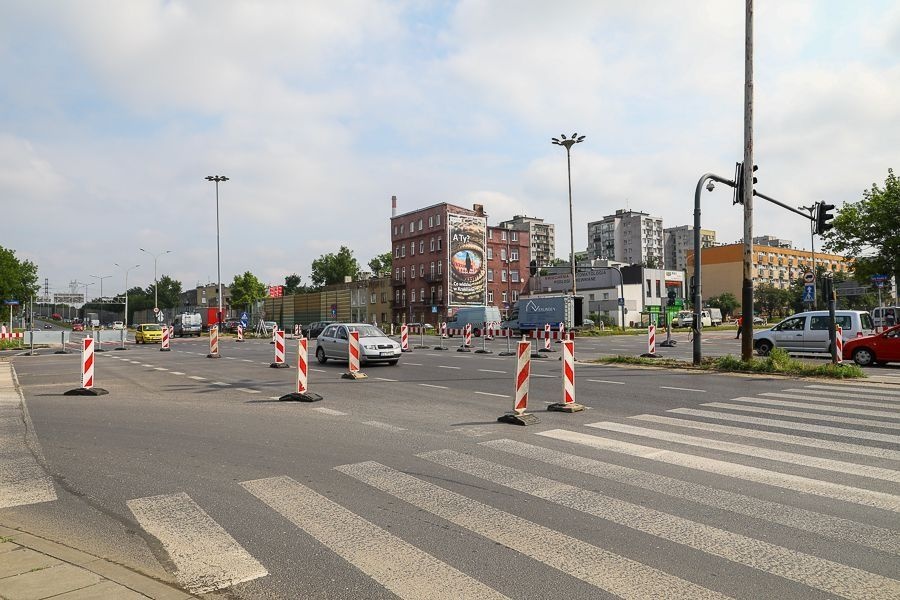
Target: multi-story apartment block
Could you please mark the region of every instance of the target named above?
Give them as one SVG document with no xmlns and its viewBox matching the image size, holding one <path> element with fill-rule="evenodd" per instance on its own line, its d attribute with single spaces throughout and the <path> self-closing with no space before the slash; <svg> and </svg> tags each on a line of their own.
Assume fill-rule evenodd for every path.
<svg viewBox="0 0 900 600">
<path fill-rule="evenodd" d="M 599 221 L 588 223 L 588 249 L 591 259 L 600 259 L 613 260 L 630 264 L 648 264 L 652 266 L 660 266 L 664 263 L 662 219 L 642 212 L 619 209 L 615 214 L 606 216 Z"/>
<path fill-rule="evenodd" d="M 757 245 L 761 245 L 785 248 L 791 248 L 793 243 L 789 240 L 768 235 L 755 237 L 753 239 L 753 243 Z"/>
<path fill-rule="evenodd" d="M 555 248 L 555 224 L 545 223 L 543 219 L 521 215 L 516 215 L 512 219 L 500 222 L 498 227 L 527 232 L 530 240 L 530 251 L 527 262 L 534 260 L 540 265 L 549 265 L 554 259 L 556 255 Z"/>
<path fill-rule="evenodd" d="M 498 227 L 487 227 L 487 304 L 497 306 L 504 315 L 527 289 L 529 277 L 530 236 L 527 231 Z"/>
<path fill-rule="evenodd" d="M 694 238 L 694 227 L 687 225 L 664 229 L 664 247 L 665 269 L 683 271 L 687 269 L 687 253 L 693 250 Z M 707 248 L 716 245 L 716 232 L 712 230 L 700 229 L 701 248 Z"/>
</svg>

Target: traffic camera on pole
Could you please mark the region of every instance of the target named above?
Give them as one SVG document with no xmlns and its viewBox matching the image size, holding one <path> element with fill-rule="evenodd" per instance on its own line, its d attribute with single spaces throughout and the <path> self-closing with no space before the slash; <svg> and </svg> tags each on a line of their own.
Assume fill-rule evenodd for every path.
<svg viewBox="0 0 900 600">
<path fill-rule="evenodd" d="M 835 205 L 822 202 L 818 202 L 816 205 L 814 227 L 814 233 L 821 235 L 832 229 L 835 226 L 830 222 L 834 219 L 834 215 L 829 212 L 835 209 Z"/>
<path fill-rule="evenodd" d="M 734 181 L 735 183 L 734 190 L 733 204 L 744 204 L 743 195 L 743 163 L 736 163 L 735 172 L 735 177 Z M 752 173 L 754 174 L 752 178 L 752 184 L 754 187 L 758 180 L 754 173 L 758 170 L 758 165 L 752 165 Z"/>
</svg>

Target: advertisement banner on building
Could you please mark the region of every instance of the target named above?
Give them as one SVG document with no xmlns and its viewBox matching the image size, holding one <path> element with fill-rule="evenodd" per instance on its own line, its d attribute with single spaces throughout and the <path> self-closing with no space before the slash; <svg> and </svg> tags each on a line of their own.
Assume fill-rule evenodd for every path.
<svg viewBox="0 0 900 600">
<path fill-rule="evenodd" d="M 486 305 L 487 265 L 485 259 L 486 235 L 486 217 L 449 214 L 447 218 L 448 234 L 448 248 L 450 271 L 448 291 L 448 306 Z"/>
</svg>

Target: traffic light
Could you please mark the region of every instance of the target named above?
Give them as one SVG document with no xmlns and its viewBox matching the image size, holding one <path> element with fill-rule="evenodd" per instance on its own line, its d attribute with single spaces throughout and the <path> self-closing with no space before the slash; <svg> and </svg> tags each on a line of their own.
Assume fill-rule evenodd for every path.
<svg viewBox="0 0 900 600">
<path fill-rule="evenodd" d="M 530 274 L 531 276 L 535 276 L 537 274 L 538 270 L 537 264 L 536 260 L 531 260 L 529 264 L 529 268 Z"/>
<path fill-rule="evenodd" d="M 743 163 L 736 163 L 735 172 L 735 182 L 733 204 L 744 204 L 743 195 Z M 752 185 L 755 185 L 758 181 L 758 180 L 754 173 L 758 170 L 758 165 L 754 164 L 752 168 Z"/>
<path fill-rule="evenodd" d="M 834 215 L 829 213 L 835 208 L 835 205 L 822 202 L 818 202 L 816 205 L 814 229 L 814 233 L 821 235 L 833 228 L 835 226 L 830 222 L 834 219 Z"/>
<path fill-rule="evenodd" d="M 676 295 L 677 295 L 675 290 L 674 289 L 670 289 L 667 294 L 667 306 L 674 306 L 675 304 Z"/>
</svg>

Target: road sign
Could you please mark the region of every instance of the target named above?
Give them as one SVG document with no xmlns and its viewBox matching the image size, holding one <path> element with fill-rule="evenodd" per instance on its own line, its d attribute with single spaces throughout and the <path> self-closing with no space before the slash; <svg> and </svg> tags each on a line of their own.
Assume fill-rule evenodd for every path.
<svg viewBox="0 0 900 600">
<path fill-rule="evenodd" d="M 875 280 L 874 282 L 876 287 L 879 288 L 883 288 L 886 282 L 882 280 Z"/>
<path fill-rule="evenodd" d="M 4 305 L 11 305 L 9 306 L 15 305 L 19 305 L 19 301 L 17 300 L 5 300 L 3 301 Z"/>
<path fill-rule="evenodd" d="M 241 326 L 246 329 L 247 326 L 249 321 L 249 317 L 247 313 L 246 312 L 242 312 L 240 318 Z"/>
<path fill-rule="evenodd" d="M 618 305 L 620 306 L 624 306 L 625 304 L 625 299 L 621 297 L 619 298 L 618 299 Z"/>
<path fill-rule="evenodd" d="M 162 313 L 157 313 L 156 318 L 158 322 L 162 323 L 164 319 L 164 317 Z"/>
<path fill-rule="evenodd" d="M 879 282 L 883 283 L 889 280 L 890 278 L 889 276 L 882 274 L 876 274 L 871 276 L 871 281 L 875 283 Z"/>
<path fill-rule="evenodd" d="M 432 306 L 431 308 L 431 312 L 433 313 L 437 313 L 438 311 L 438 307 L 436 306 Z"/>
<path fill-rule="evenodd" d="M 337 305 L 336 304 L 332 304 L 331 307 L 331 313 L 333 317 L 336 316 L 337 309 Z"/>
<path fill-rule="evenodd" d="M 805 284 L 802 299 L 803 302 L 814 302 L 815 294 L 815 286 L 811 284 Z"/>
<path fill-rule="evenodd" d="M 813 284 L 815 281 L 815 274 L 812 272 L 805 272 L 803 277 L 804 279 L 804 283 L 807 284 Z"/>
<path fill-rule="evenodd" d="M 158 314 L 160 313 L 160 309 L 158 307 L 154 307 L 153 310 L 154 314 Z"/>
</svg>

